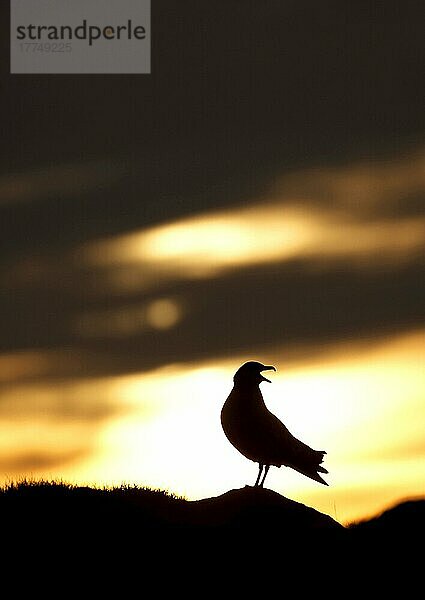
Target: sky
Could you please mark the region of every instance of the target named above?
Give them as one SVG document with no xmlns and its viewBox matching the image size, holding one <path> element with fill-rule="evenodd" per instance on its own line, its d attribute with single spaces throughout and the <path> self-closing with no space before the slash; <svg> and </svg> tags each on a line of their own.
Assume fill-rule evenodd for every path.
<svg viewBox="0 0 425 600">
<path fill-rule="evenodd" d="M 8 61 L 8 10 L 1 6 L 0 111 L 1 116 L 0 189 L 1 284 L 0 395 L 0 482 L 39 476 L 95 485 L 115 485 L 123 482 L 159 487 L 195 500 L 254 483 L 257 469 L 228 443 L 220 427 L 220 410 L 232 386 L 232 375 L 243 362 L 252 359 L 277 366 L 271 384 L 261 384 L 266 404 L 296 436 L 315 448 L 327 450 L 328 488 L 283 468 L 270 470 L 266 486 L 345 522 L 370 516 L 405 498 L 425 495 L 424 370 L 425 127 L 423 105 L 424 43 L 418 2 L 355 3 L 274 2 L 159 2 L 153 5 L 152 75 L 10 75 Z"/>
</svg>

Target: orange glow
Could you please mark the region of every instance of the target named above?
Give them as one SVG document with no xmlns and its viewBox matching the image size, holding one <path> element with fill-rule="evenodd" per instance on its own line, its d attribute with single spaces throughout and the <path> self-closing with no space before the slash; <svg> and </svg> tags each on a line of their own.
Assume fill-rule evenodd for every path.
<svg viewBox="0 0 425 600">
<path fill-rule="evenodd" d="M 0 355 L 0 378 L 3 384 L 0 401 L 0 462 L 3 479 L 28 475 L 59 478 L 86 484 L 117 484 L 127 482 L 167 489 L 194 499 L 214 495 L 255 482 L 257 468 L 231 448 L 220 428 L 220 409 L 231 388 L 233 373 L 244 360 L 255 359 L 276 365 L 278 372 L 272 375 L 273 384 L 261 385 L 267 405 L 301 439 L 315 448 L 326 449 L 330 488 L 323 488 L 288 469 L 271 469 L 266 485 L 298 501 L 308 503 L 343 522 L 366 517 L 405 497 L 425 495 L 424 388 L 423 364 L 425 331 L 413 323 L 409 332 L 366 339 L 308 346 L 252 345 L 248 352 L 184 363 L 175 347 L 175 362 L 150 371 L 98 376 L 57 376 L 61 369 L 85 360 L 83 352 L 33 350 Z M 70 317 L 69 329 L 83 344 L 107 340 L 108 350 L 137 334 L 148 332 L 159 344 L 168 331 L 184 325 L 190 318 L 190 302 L 176 292 L 185 280 L 214 279 L 234 271 L 300 259 L 309 261 L 309 268 L 319 269 L 324 265 L 349 266 L 366 272 L 421 261 L 425 244 L 425 218 L 408 214 L 396 219 L 386 215 L 393 202 L 402 201 L 404 193 L 419 194 L 425 191 L 424 157 L 419 155 L 404 160 L 331 169 L 313 169 L 286 176 L 253 204 L 212 211 L 84 245 L 71 253 L 75 265 L 95 272 L 93 291 L 113 295 L 114 303 L 84 309 Z M 42 454 L 52 456 L 51 464 L 43 462 Z"/>
<path fill-rule="evenodd" d="M 271 488 L 300 501 L 309 502 L 333 516 L 333 502 L 337 507 L 338 519 L 347 522 L 382 508 L 384 500 L 395 501 L 401 496 L 424 494 L 425 472 L 423 430 L 419 415 L 423 414 L 423 370 L 421 360 L 425 331 L 419 331 L 370 348 L 338 347 L 311 361 L 287 360 L 285 349 L 273 350 L 273 358 L 278 367 L 272 385 L 263 384 L 262 389 L 268 407 L 284 421 L 293 433 L 313 446 L 326 449 L 330 488 L 322 489 L 288 469 L 272 469 L 269 475 Z M 103 483 L 139 482 L 196 498 L 212 495 L 253 482 L 256 474 L 256 466 L 242 457 L 228 444 L 221 430 L 219 416 L 222 404 L 231 388 L 233 371 L 246 357 L 235 357 L 230 360 L 209 362 L 199 365 L 171 366 L 142 374 L 103 378 L 91 384 L 70 385 L 69 394 L 89 399 L 95 394 L 107 395 L 112 406 L 121 410 L 113 419 L 106 420 L 97 437 L 97 449 L 92 458 L 58 470 L 38 471 L 44 476 L 56 476 L 79 481 Z M 74 440 L 79 422 L 53 424 L 45 420 L 34 428 L 23 422 L 14 441 L 5 435 L 0 451 L 9 452 L 17 445 L 34 449 L 47 440 L 48 446 L 64 448 Z M 46 389 L 30 386 L 5 397 L 11 404 L 19 398 L 25 405 L 25 395 L 36 394 L 39 409 L 46 410 L 61 388 L 52 386 Z M 263 355 L 264 361 L 269 362 L 272 354 Z M 417 448 L 415 453 L 409 454 L 409 448 Z"/>
</svg>

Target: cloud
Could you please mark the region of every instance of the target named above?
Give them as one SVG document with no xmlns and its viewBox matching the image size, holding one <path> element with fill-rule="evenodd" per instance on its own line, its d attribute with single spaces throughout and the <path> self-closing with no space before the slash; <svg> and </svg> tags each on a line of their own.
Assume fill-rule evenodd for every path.
<svg viewBox="0 0 425 600">
<path fill-rule="evenodd" d="M 374 159 L 365 159 L 336 166 L 326 166 L 307 168 L 287 173 L 283 176 L 278 175 L 272 187 L 273 193 L 287 199 L 295 196 L 308 206 L 315 206 L 333 211 L 336 215 L 341 214 L 352 219 L 373 221 L 379 219 L 414 217 L 425 212 L 423 200 L 425 192 L 425 148 L 420 147 L 397 157 Z"/>
<path fill-rule="evenodd" d="M 11 173 L 0 175 L 0 207 L 37 201 L 45 202 L 51 198 L 58 196 L 62 198 L 71 199 L 77 195 L 90 193 L 94 190 L 106 189 L 121 178 L 128 171 L 124 161 L 110 160 L 89 160 L 89 161 L 60 164 L 35 168 L 22 172 Z"/>
<path fill-rule="evenodd" d="M 421 153 L 395 160 L 379 163 L 366 162 L 349 167 L 307 170 L 290 175 L 275 184 L 269 194 L 246 205 L 192 216 L 146 229 L 104 240 L 89 243 L 76 253 L 77 260 L 81 259 L 93 268 L 110 266 L 109 283 L 121 289 L 146 289 L 158 287 L 168 280 L 210 278 L 243 268 L 299 259 L 324 262 L 337 259 L 349 265 L 356 264 L 366 269 L 388 264 L 395 266 L 419 255 L 425 249 L 425 215 L 418 215 L 418 202 L 412 212 L 412 204 L 401 202 L 406 196 L 417 197 L 425 194 L 425 155 Z"/>
<path fill-rule="evenodd" d="M 85 253 L 86 259 L 93 265 L 120 265 L 136 264 L 140 274 L 150 274 L 152 287 L 164 280 L 209 278 L 246 267 L 260 266 L 295 259 L 326 260 L 341 259 L 349 263 L 362 262 L 364 267 L 386 262 L 399 263 L 415 255 L 425 247 L 425 217 L 359 222 L 339 216 L 333 211 L 302 208 L 298 205 L 289 206 L 284 203 L 269 203 L 243 209 L 236 209 L 201 217 L 194 217 L 177 223 L 161 226 L 138 233 L 121 236 L 114 240 L 90 244 Z M 125 285 L 123 277 L 117 284 Z"/>
<path fill-rule="evenodd" d="M 58 470 L 71 464 L 77 463 L 86 456 L 86 451 L 78 451 L 80 450 L 65 452 L 50 450 L 43 452 L 36 451 L 12 452 L 11 455 L 4 455 L 0 456 L 0 471 L 8 477 L 19 478 L 20 475 L 27 477 L 31 477 L 36 475 L 38 471 L 46 472 L 52 469 Z"/>
<path fill-rule="evenodd" d="M 88 312 L 79 315 L 75 318 L 73 328 L 77 335 L 84 337 L 98 337 L 117 338 L 138 335 L 150 330 L 165 331 L 176 326 L 183 319 L 184 310 L 181 302 L 173 298 L 164 297 L 141 304 L 124 305 L 111 309 Z"/>
<path fill-rule="evenodd" d="M 190 360 L 198 356 L 218 356 L 253 346 L 282 342 L 293 345 L 321 344 L 331 340 L 383 335 L 417 326 L 423 322 L 423 292 L 417 283 L 424 275 L 425 218 L 417 210 L 405 209 L 401 198 L 424 195 L 423 152 L 390 160 L 364 161 L 347 166 L 299 170 L 280 177 L 253 201 L 199 213 L 128 233 L 79 244 L 68 252 L 23 257 L 2 267 L 10 294 L 3 301 L 4 324 L 1 343 L 11 370 L 28 369 L 26 377 L 39 378 L 36 371 L 48 368 L 51 377 L 72 374 L 92 375 L 145 369 L 175 360 Z M 34 361 L 12 354 L 18 348 L 31 352 L 34 347 L 49 353 L 42 366 L 39 354 Z"/>
</svg>

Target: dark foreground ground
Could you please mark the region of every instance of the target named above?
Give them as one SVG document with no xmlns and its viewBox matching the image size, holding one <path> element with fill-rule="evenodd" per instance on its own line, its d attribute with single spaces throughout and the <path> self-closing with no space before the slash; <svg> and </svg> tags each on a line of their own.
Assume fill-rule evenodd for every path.
<svg viewBox="0 0 425 600">
<path fill-rule="evenodd" d="M 371 520 L 345 528 L 330 517 L 269 490 L 249 487 L 231 490 L 217 497 L 196 501 L 190 501 L 159 491 L 128 486 L 111 489 L 76 487 L 64 483 L 30 482 L 10 486 L 0 491 L 0 540 L 4 597 L 90 598 L 165 597 L 221 598 L 232 599 L 274 596 L 307 597 L 319 594 L 340 599 L 349 592 L 356 597 L 382 596 L 397 589 L 403 598 L 414 597 L 422 578 L 422 554 L 425 511 L 425 500 L 404 502 Z"/>
<path fill-rule="evenodd" d="M 234 600 L 244 597 L 275 595 L 276 589 L 286 596 L 289 588 L 304 596 L 325 591 L 327 598 L 338 597 L 349 590 L 355 594 L 374 593 L 371 585 L 382 596 L 384 588 L 393 591 L 396 579 L 401 581 L 403 597 L 411 597 L 422 577 L 422 552 L 425 517 L 425 500 L 405 501 L 373 519 L 345 528 L 329 516 L 282 496 L 274 491 L 249 487 L 231 490 L 219 496 L 192 502 L 160 491 L 128 486 L 110 489 L 75 487 L 64 483 L 28 482 L 10 486 L 0 491 L 0 543 L 3 579 L 11 585 L 14 596 L 27 584 L 29 598 L 40 594 L 45 598 L 112 596 L 118 598 L 155 594 L 160 596 L 225 597 Z"/>
<path fill-rule="evenodd" d="M 57 529 L 58 523 L 62 529 L 104 529 L 136 532 L 169 531 L 209 531 L 232 530 L 249 533 L 272 531 L 276 534 L 314 533 L 318 535 L 335 534 L 345 538 L 369 534 L 404 533 L 414 537 L 424 533 L 425 515 L 425 499 L 404 501 L 374 518 L 344 527 L 329 516 L 309 507 L 289 499 L 271 490 L 246 486 L 240 489 L 233 489 L 219 496 L 196 501 L 190 501 L 163 491 L 133 486 L 124 486 L 108 489 L 73 486 L 65 483 L 49 482 L 24 482 L 11 485 L 0 491 L 0 525 L 2 529 L 14 526 L 28 528 L 41 527 L 46 531 Z"/>
</svg>

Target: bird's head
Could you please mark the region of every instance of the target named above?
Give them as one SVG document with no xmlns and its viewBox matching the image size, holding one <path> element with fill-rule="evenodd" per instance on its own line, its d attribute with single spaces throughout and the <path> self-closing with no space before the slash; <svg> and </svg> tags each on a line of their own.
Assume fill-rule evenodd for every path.
<svg viewBox="0 0 425 600">
<path fill-rule="evenodd" d="M 243 364 L 236 372 L 234 376 L 234 380 L 235 384 L 245 384 L 249 385 L 260 384 L 263 380 L 270 383 L 272 382 L 261 374 L 263 370 L 264 371 L 271 370 L 276 371 L 276 368 L 273 366 L 268 366 L 258 362 L 254 361 L 250 361 Z"/>
</svg>

